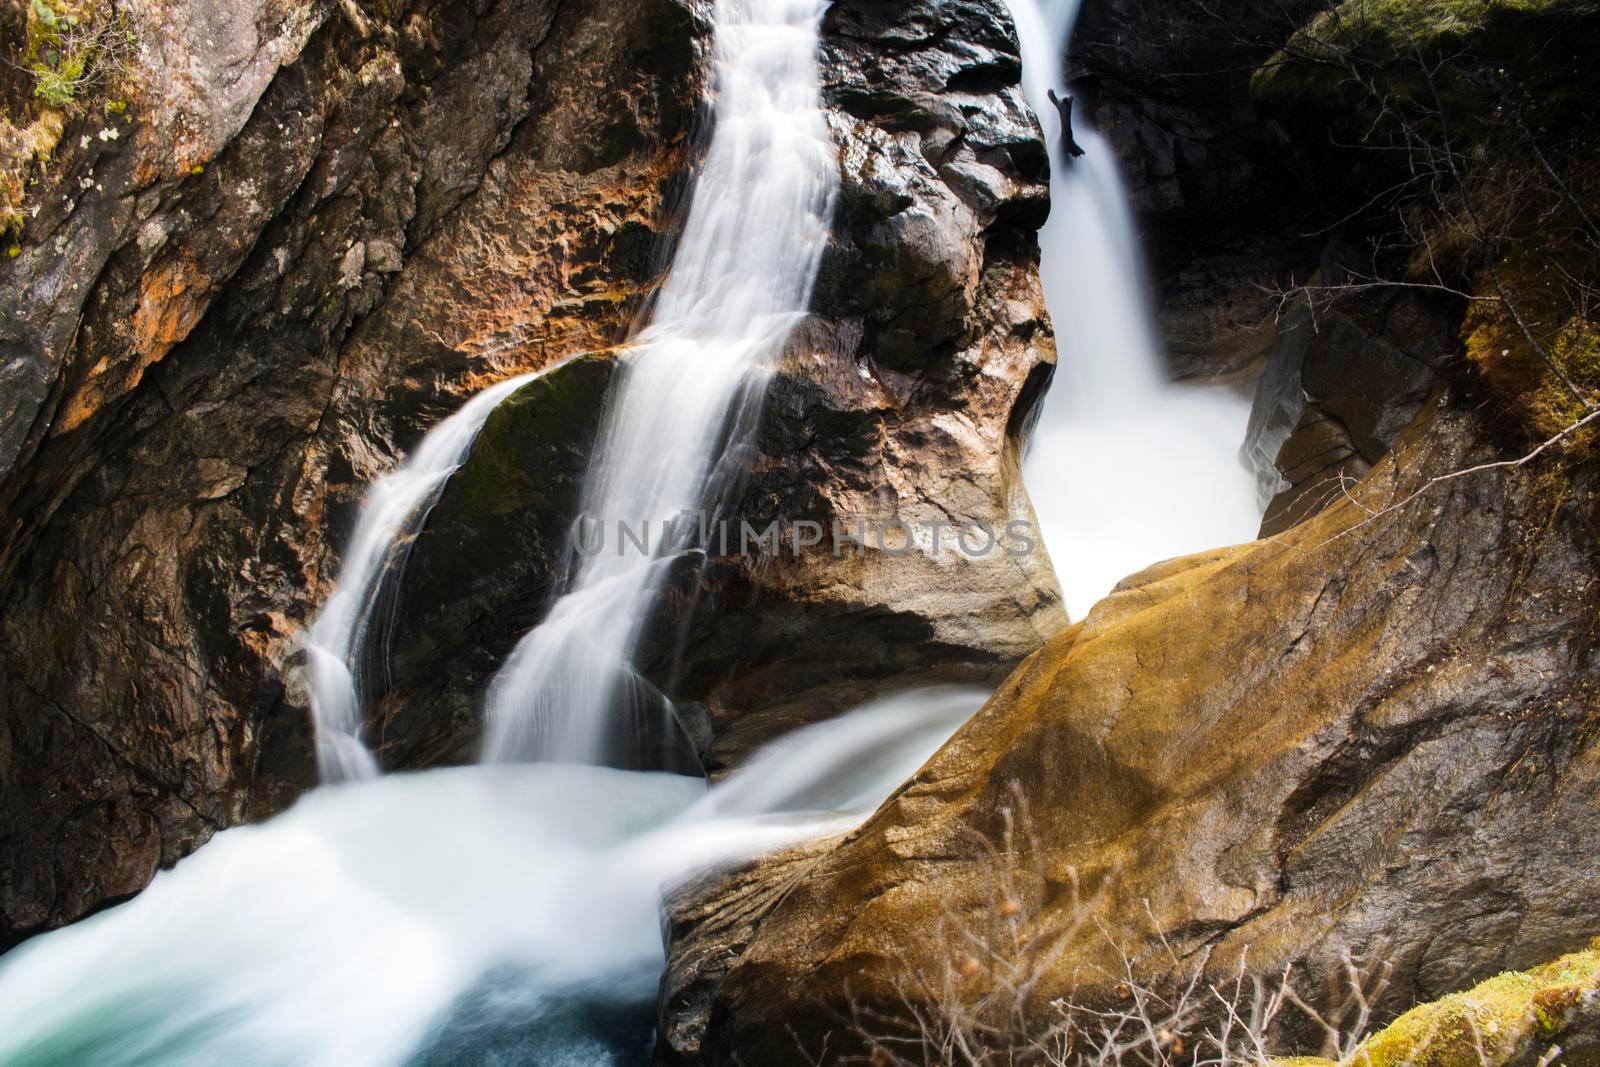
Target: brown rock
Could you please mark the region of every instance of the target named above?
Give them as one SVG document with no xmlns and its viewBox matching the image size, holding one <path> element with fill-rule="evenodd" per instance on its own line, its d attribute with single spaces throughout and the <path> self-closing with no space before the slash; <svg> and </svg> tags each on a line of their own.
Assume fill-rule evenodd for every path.
<svg viewBox="0 0 1600 1067">
<path fill-rule="evenodd" d="M 857 557 L 834 558 L 832 524 L 895 519 L 910 524 L 977 522 L 998 530 L 1034 518 L 1018 470 L 1022 433 L 1054 367 L 1054 346 L 1038 278 L 1036 233 L 1046 214 L 1048 162 L 1040 134 L 1020 92 L 1020 53 L 1006 8 L 996 0 L 950 5 L 925 0 L 899 5 L 839 0 L 824 18 L 824 86 L 842 159 L 840 205 L 814 308 L 816 319 L 792 347 L 768 398 L 752 477 L 734 516 L 760 530 L 775 519 L 811 520 L 828 531 L 826 542 L 809 552 L 711 561 L 706 576 L 712 606 L 693 622 L 677 684 L 710 707 L 713 767 L 727 766 L 767 738 L 894 688 L 939 681 L 993 683 L 1068 622 L 1044 548 L 1021 559 L 998 550 L 980 559 L 959 551 L 949 530 L 941 550 L 898 553 L 870 545 Z"/>
<path fill-rule="evenodd" d="M 830 1056 L 851 1048 L 850 1008 L 897 1013 L 908 976 L 944 973 L 942 927 L 982 928 L 994 911 L 999 870 L 1011 870 L 1024 905 L 1018 937 L 1044 952 L 1031 1006 L 1068 994 L 1085 1003 L 1115 1003 L 1127 953 L 1135 978 L 1158 991 L 1198 969 L 1210 975 L 1278 975 L 1291 960 L 1316 977 L 1340 973 L 1342 951 L 1378 953 L 1394 970 L 1373 1006 L 1380 1014 L 1579 947 L 1591 935 L 1600 864 L 1588 839 L 1600 802 L 1591 718 L 1597 662 L 1589 617 L 1597 575 L 1592 469 L 1556 490 L 1531 471 L 1448 480 L 1400 508 L 1380 511 L 1426 479 L 1490 457 L 1472 417 L 1443 404 L 1355 492 L 1277 539 L 1162 564 L 1126 581 L 1080 625 L 1028 660 L 966 728 L 860 830 L 800 871 L 781 867 L 785 891 L 771 898 L 759 877 L 703 911 L 759 906 L 703 981 L 673 965 L 673 989 L 698 985 L 710 1037 L 675 1051 L 689 1062 L 806 1063 L 785 1024 L 815 1038 L 831 1030 Z M 671 951 L 674 961 L 715 957 L 690 922 Z M 1025 803 L 1032 835 L 1007 836 L 1007 821 Z M 973 847 L 977 839 L 1014 842 L 1010 859 Z"/>
<path fill-rule="evenodd" d="M 705 706 L 711 730 L 705 760 L 716 771 L 785 729 L 826 717 L 885 690 L 943 681 L 992 683 L 1067 623 L 1044 551 L 1016 560 L 998 548 L 980 560 L 962 555 L 948 531 L 941 553 L 868 550 L 857 558 L 835 559 L 830 532 L 835 521 L 980 522 L 998 530 L 1033 517 L 1017 468 L 1021 432 L 1050 372 L 1053 351 L 1037 275 L 1036 231 L 1043 218 L 1046 153 L 1020 93 L 1017 45 L 1000 0 L 954 5 L 919 3 L 892 9 L 864 0 L 840 0 L 823 22 L 824 91 L 842 164 L 840 202 L 810 319 L 790 345 L 768 393 L 749 480 L 730 517 L 734 542 L 727 557 L 684 560 L 640 657 L 643 673 L 678 703 Z M 552 391 L 568 421 L 550 424 L 537 403 L 496 414 L 484 439 L 432 515 L 409 564 L 391 667 L 378 675 L 392 680 L 373 728 L 392 766 L 466 758 L 474 749 L 483 686 L 518 638 L 542 617 L 577 503 L 576 490 L 603 405 L 571 366 L 526 391 Z M 738 558 L 740 522 L 762 531 L 774 520 L 815 522 L 829 533 L 816 550 Z M 504 493 L 488 508 L 463 488 L 514 470 Z"/>
</svg>

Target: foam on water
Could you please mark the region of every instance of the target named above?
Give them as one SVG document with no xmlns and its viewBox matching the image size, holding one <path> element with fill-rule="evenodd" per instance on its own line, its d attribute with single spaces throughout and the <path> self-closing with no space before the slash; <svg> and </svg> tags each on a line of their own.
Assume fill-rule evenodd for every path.
<svg viewBox="0 0 1600 1067">
<path fill-rule="evenodd" d="M 858 822 L 934 752 L 986 696 L 980 690 L 940 689 L 903 694 L 787 736 L 711 791 L 696 778 L 560 764 L 494 765 L 393 776 L 320 789 L 268 823 L 224 831 L 129 903 L 32 941 L 0 959 L 0 1065 L 379 1067 L 411 1063 L 565 1062 L 594 1065 L 645 1062 L 662 955 L 659 906 L 662 889 L 698 871 Z"/>
</svg>

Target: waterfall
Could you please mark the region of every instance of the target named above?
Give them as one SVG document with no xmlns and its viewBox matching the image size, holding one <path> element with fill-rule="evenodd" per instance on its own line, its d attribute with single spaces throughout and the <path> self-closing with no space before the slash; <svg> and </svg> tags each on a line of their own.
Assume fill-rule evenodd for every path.
<svg viewBox="0 0 1600 1067">
<path fill-rule="evenodd" d="M 651 323 L 629 348 L 585 485 L 583 517 L 604 533 L 624 522 L 654 542 L 652 552 L 628 555 L 614 536 L 593 556 L 572 555 L 565 587 L 543 623 L 520 642 L 490 687 L 484 758 L 495 762 L 535 758 L 602 763 L 619 714 L 652 704 L 631 668 L 630 657 L 673 556 L 695 546 L 696 521 L 667 526 L 689 513 L 715 509 L 745 464 L 766 377 L 764 365 L 805 315 L 831 219 L 838 167 L 821 102 L 817 55 L 822 0 L 717 0 L 714 48 L 715 116 L 710 144 L 695 176 L 692 201 L 673 266 L 658 296 Z M 335 588 L 307 635 L 305 650 L 320 773 L 328 783 L 372 777 L 378 767 L 359 736 L 365 707 L 361 681 L 367 635 L 383 583 L 494 408 L 532 376 L 522 376 L 484 390 L 428 434 L 406 465 L 380 479 L 367 494 Z"/>
<path fill-rule="evenodd" d="M 396 775 L 317 790 L 266 824 L 227 829 L 128 903 L 31 941 L 0 959 L 0 1062 L 11 1067 L 216 1067 L 391 1067 L 472 1063 L 607 1064 L 648 1064 L 656 990 L 664 958 L 660 926 L 660 894 L 696 872 L 821 833 L 846 831 L 864 819 L 985 700 L 982 690 L 940 689 L 903 694 L 787 736 L 714 788 L 686 776 L 553 764 L 478 766 Z"/>
<path fill-rule="evenodd" d="M 484 759 L 494 762 L 541 759 L 598 764 L 633 734 L 620 718 L 662 707 L 632 670 L 631 657 L 671 560 L 695 545 L 699 523 L 674 521 L 696 512 L 714 512 L 746 460 L 767 373 L 762 364 L 776 354 L 805 313 L 829 232 L 838 166 L 821 103 L 817 53 L 823 0 L 717 0 L 713 49 L 715 106 L 711 141 L 694 179 L 692 202 L 671 271 L 658 297 L 651 322 L 629 349 L 586 482 L 582 522 L 599 533 L 597 552 L 573 555 L 566 584 L 544 621 L 521 640 L 490 686 Z M 617 524 L 646 530 L 650 552 L 627 551 Z"/>
<path fill-rule="evenodd" d="M 1122 578 L 1165 558 L 1254 538 L 1262 516 L 1251 474 L 1237 458 L 1250 410 L 1250 399 L 1225 387 L 1170 384 L 1147 294 L 1137 233 L 1110 145 L 1078 114 L 1074 130 L 1085 155 L 1069 160 L 1062 150 L 1057 112 L 1048 99 L 1050 89 L 1067 96 L 1062 60 L 1081 0 L 1008 0 L 1022 45 L 1025 94 L 1045 130 L 1052 165 L 1050 218 L 1041 233 L 1041 279 L 1057 337 L 1059 366 L 1025 458 L 1024 477 L 1071 614 L 1080 618 Z"/>
<path fill-rule="evenodd" d="M 485 389 L 426 435 L 408 461 L 373 484 L 364 498 L 353 535 L 334 588 L 305 638 L 305 654 L 319 769 L 323 782 L 369 779 L 378 773 L 377 764 L 360 737 L 364 707 L 361 677 L 371 619 L 387 575 L 402 558 L 410 537 L 419 529 L 451 474 L 458 468 L 494 407 L 534 375 L 523 375 Z"/>
<path fill-rule="evenodd" d="M 382 777 L 361 739 L 365 645 L 384 583 L 494 408 L 531 375 L 488 388 L 427 434 L 409 461 L 374 484 L 363 504 L 336 588 L 306 636 L 307 670 L 325 786 L 267 823 L 225 830 L 130 902 L 32 940 L 0 959 L 0 1062 L 17 1065 L 355 1067 L 504 1062 L 593 1065 L 646 1063 L 661 965 L 660 894 L 700 870 L 858 824 L 942 745 L 987 695 L 975 690 L 921 690 L 877 702 L 774 741 L 721 783 L 598 766 L 621 709 L 648 703 L 630 662 L 670 562 L 696 546 L 697 524 L 671 521 L 722 507 L 748 457 L 770 362 L 805 315 L 828 232 L 838 177 L 818 84 L 818 32 L 825 0 L 717 0 L 714 50 L 715 120 L 674 264 L 646 327 L 628 351 L 584 489 L 584 513 L 603 534 L 598 554 L 573 544 L 567 580 L 544 622 L 521 640 L 490 688 L 484 765 Z M 1081 606 L 1129 569 L 1117 550 L 1148 563 L 1164 552 L 1247 536 L 1257 518 L 1249 475 L 1232 458 L 1247 404 L 1168 385 L 1141 288 L 1134 232 L 1107 145 L 1085 130 L 1086 158 L 1069 167 L 1052 144 L 1054 213 L 1042 237 L 1044 282 L 1064 357 L 1060 380 L 1047 401 L 1025 471 L 1071 603 Z M 1025 49 L 1028 98 L 1053 123 L 1044 101 L 1076 5 L 1041 12 L 1034 0 L 1013 0 Z M 615 523 L 649 524 L 650 553 L 622 556 Z M 1136 528 L 1117 530 L 1116 514 L 1136 513 Z M 1230 501 L 1235 476 L 1247 506 Z"/>
</svg>

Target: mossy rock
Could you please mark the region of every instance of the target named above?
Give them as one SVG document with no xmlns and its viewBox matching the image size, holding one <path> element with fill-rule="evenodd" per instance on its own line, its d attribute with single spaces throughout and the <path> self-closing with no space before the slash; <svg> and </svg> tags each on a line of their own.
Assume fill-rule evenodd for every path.
<svg viewBox="0 0 1600 1067">
<path fill-rule="evenodd" d="M 1505 15 L 1543 16 L 1588 6 L 1571 0 L 1349 0 L 1345 3 L 1319 16 L 1301 36 L 1359 43 L 1364 39 L 1383 38 L 1394 48 L 1412 44 L 1431 49 L 1461 44 L 1493 27 Z"/>
<path fill-rule="evenodd" d="M 376 659 L 366 671 L 387 693 L 381 702 L 384 721 L 372 733 L 383 738 L 382 757 L 389 766 L 420 766 L 468 758 L 481 687 L 521 635 L 540 619 L 565 560 L 568 531 L 580 505 L 583 483 L 617 363 L 607 355 L 577 358 L 528 383 L 501 403 L 485 424 L 466 462 L 453 476 L 414 543 L 398 595 L 401 607 L 391 615 L 395 629 L 370 643 Z M 389 613 L 380 612 L 380 625 L 388 625 Z"/>
<path fill-rule="evenodd" d="M 1533 331 L 1545 353 L 1538 352 L 1501 302 L 1474 302 L 1462 328 L 1466 356 L 1504 408 L 1524 424 L 1535 438 L 1549 438 L 1586 414 L 1581 398 L 1600 399 L 1600 322 L 1576 312 L 1567 300 L 1563 279 L 1576 276 L 1554 257 L 1541 256 L 1543 242 L 1534 241 L 1498 266 L 1502 284 L 1512 291 L 1523 320 L 1538 324 Z M 1551 371 L 1545 356 L 1558 365 L 1578 389 L 1578 396 Z"/>
<path fill-rule="evenodd" d="M 1346 0 L 1299 31 L 1252 80 L 1258 108 L 1281 135 L 1296 166 L 1325 195 L 1333 214 L 1372 224 L 1374 246 L 1392 245 L 1395 227 L 1404 228 L 1410 257 L 1397 253 L 1385 274 L 1470 294 L 1459 346 L 1497 407 L 1531 441 L 1548 439 L 1572 425 L 1600 395 L 1600 323 L 1584 293 L 1600 282 L 1600 256 L 1592 220 L 1600 214 L 1600 146 L 1591 117 L 1600 109 L 1600 83 L 1593 77 L 1593 56 L 1600 52 L 1600 3 L 1595 0 Z M 1590 449 L 1593 442 L 1577 439 L 1566 446 Z"/>
<path fill-rule="evenodd" d="M 1408 135 L 1429 138 L 1447 133 L 1454 148 L 1464 159 L 1493 159 L 1497 144 L 1524 126 L 1535 126 L 1555 140 L 1588 136 L 1589 119 L 1600 96 L 1592 71 L 1592 57 L 1600 47 L 1600 4 L 1594 0 L 1346 0 L 1296 33 L 1252 78 L 1252 91 L 1261 115 L 1280 132 L 1300 167 L 1329 197 L 1346 205 L 1359 204 L 1404 180 L 1416 160 L 1401 150 Z M 1408 128 L 1382 118 L 1380 106 L 1405 117 Z"/>
<path fill-rule="evenodd" d="M 1557 1063 L 1595 1062 L 1595 1027 L 1600 1018 L 1600 943 L 1599 939 L 1588 948 L 1525 972 L 1502 973 L 1466 991 L 1411 1009 L 1386 1028 L 1362 1042 L 1349 1062 L 1354 1067 L 1498 1067 L 1509 1063 L 1537 1063 L 1551 1049 L 1561 1045 L 1568 1052 Z"/>
<path fill-rule="evenodd" d="M 525 385 L 502 403 L 485 423 L 469 458 L 453 479 L 449 492 L 453 517 L 473 527 L 496 517 L 552 508 L 564 494 L 549 478 L 551 453 L 570 454 L 574 431 L 597 425 L 614 369 L 614 361 L 604 357 L 583 357 L 561 366 Z"/>
</svg>

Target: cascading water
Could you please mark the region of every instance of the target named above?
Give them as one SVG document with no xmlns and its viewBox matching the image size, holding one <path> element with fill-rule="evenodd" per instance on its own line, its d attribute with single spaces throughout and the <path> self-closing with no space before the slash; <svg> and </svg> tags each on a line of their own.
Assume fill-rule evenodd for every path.
<svg viewBox="0 0 1600 1067">
<path fill-rule="evenodd" d="M 1049 92 L 1067 95 L 1061 61 L 1081 0 L 1008 0 L 1022 45 L 1025 93 L 1046 132 L 1052 161 L 1051 214 L 1041 234 L 1041 278 L 1057 336 L 1059 367 L 1025 458 L 1024 477 L 1072 616 L 1081 617 L 1122 578 L 1164 558 L 1254 538 L 1262 515 L 1251 474 L 1237 457 L 1249 415 L 1249 399 L 1226 388 L 1169 384 L 1144 288 L 1143 269 L 1133 222 L 1110 146 L 1080 119 L 1075 135 L 1086 153 L 1079 159 L 1065 157 Z"/>
<path fill-rule="evenodd" d="M 406 463 L 378 480 L 367 492 L 337 584 L 307 634 L 305 648 L 319 771 L 325 783 L 371 778 L 378 773 L 376 762 L 360 738 L 364 707 L 360 678 L 370 622 L 387 573 L 393 567 L 409 536 L 419 529 L 451 474 L 459 467 L 488 417 L 499 403 L 534 376 L 525 374 L 483 390 L 451 416 L 432 428 Z"/>
<path fill-rule="evenodd" d="M 805 314 L 829 230 L 838 166 L 821 103 L 817 58 L 821 0 L 718 0 L 714 49 L 716 108 L 712 140 L 696 177 L 690 210 L 671 272 L 658 298 L 651 324 L 631 347 L 586 484 L 584 518 L 599 535 L 596 552 L 574 557 L 567 587 L 544 621 L 521 641 L 490 687 L 485 759 L 496 762 L 541 759 L 601 763 L 631 733 L 617 718 L 652 702 L 638 698 L 630 659 L 671 557 L 692 546 L 696 522 L 683 522 L 678 536 L 667 536 L 665 525 L 691 512 L 714 511 L 732 473 L 742 470 L 766 376 L 762 363 L 778 350 Z M 654 543 L 648 553 L 626 550 L 617 523 L 645 530 Z"/>
<path fill-rule="evenodd" d="M 471 767 L 381 778 L 360 740 L 362 647 L 383 580 L 495 405 L 523 382 L 520 378 L 485 391 L 428 435 L 410 462 L 372 487 L 337 588 L 307 638 L 320 761 L 331 783 L 267 824 L 225 831 L 129 903 L 26 944 L 0 960 L 0 1062 L 7 1065 L 385 1067 L 511 1062 L 588 1066 L 646 1062 L 660 964 L 659 901 L 662 888 L 707 867 L 858 823 L 929 757 L 986 696 L 969 690 L 908 693 L 782 738 L 717 787 L 676 775 L 546 763 Z M 763 387 L 761 367 L 804 313 L 825 237 L 837 175 L 818 96 L 816 54 L 821 0 L 718 0 L 717 119 L 674 269 L 628 362 L 585 493 L 593 518 L 655 524 L 715 503 L 738 466 Z M 1123 572 L 1061 506 L 1115 510 L 1128 502 L 1094 495 L 1085 470 L 1116 452 L 1118 491 L 1143 479 L 1170 519 L 1174 490 L 1154 483 L 1184 456 L 1132 457 L 1137 420 L 1169 450 L 1193 446 L 1162 421 L 1190 418 L 1160 380 L 1158 355 L 1138 296 L 1130 230 L 1104 145 L 1088 134 L 1090 157 L 1071 171 L 1057 159 L 1056 209 L 1045 237 L 1046 286 L 1069 367 L 1047 408 L 1027 471 L 1053 552 L 1080 604 L 1106 573 Z M 488 756 L 595 760 L 666 562 L 685 542 L 668 538 L 649 558 L 575 557 L 571 582 L 546 622 L 526 638 L 494 685 Z M 1069 9 L 1052 32 L 1031 0 L 1015 0 L 1029 50 L 1029 94 L 1037 107 Z M 1208 425 L 1197 432 L 1232 458 L 1225 432 Z M 1208 498 L 1219 493 L 1217 466 L 1195 480 Z M 1216 539 L 1192 514 L 1186 539 Z M 1146 529 L 1138 563 L 1157 557 Z"/>
<path fill-rule="evenodd" d="M 463 768 L 381 778 L 361 740 L 363 647 L 383 582 L 494 407 L 526 379 L 514 379 L 483 392 L 427 436 L 411 461 L 370 490 L 337 587 L 306 639 L 320 762 L 329 783 L 269 823 L 225 831 L 126 905 L 23 945 L 0 963 L 0 1064 L 181 1067 L 220 1064 L 347 1067 L 505 1062 L 592 1065 L 645 1062 L 662 957 L 658 904 L 663 887 L 697 870 L 861 821 L 985 699 L 982 691 L 928 691 L 903 695 L 791 735 L 714 789 L 691 777 L 548 763 Z M 805 313 L 827 233 L 838 174 L 820 102 L 816 53 L 823 0 L 717 0 L 715 126 L 672 272 L 659 297 L 653 322 L 632 348 L 585 491 L 591 517 L 658 525 L 687 511 L 712 507 L 742 465 L 764 384 L 762 367 Z M 567 592 L 513 656 L 493 686 L 487 756 L 502 761 L 532 756 L 596 763 L 609 729 L 607 707 L 625 694 L 631 652 L 669 557 L 686 542 L 668 539 L 650 558 L 576 557 Z"/>
<path fill-rule="evenodd" d="M 924 762 L 985 699 L 983 691 L 955 689 L 907 693 L 789 735 L 711 790 L 690 777 L 564 765 L 471 767 L 381 778 L 318 790 L 269 823 L 225 831 L 126 905 L 29 942 L 0 961 L 0 1062 L 10 1067 L 382 1067 L 508 1063 L 585 1067 L 648 1063 L 655 990 L 663 961 L 658 907 L 662 889 L 701 869 L 858 823 Z"/>
</svg>

